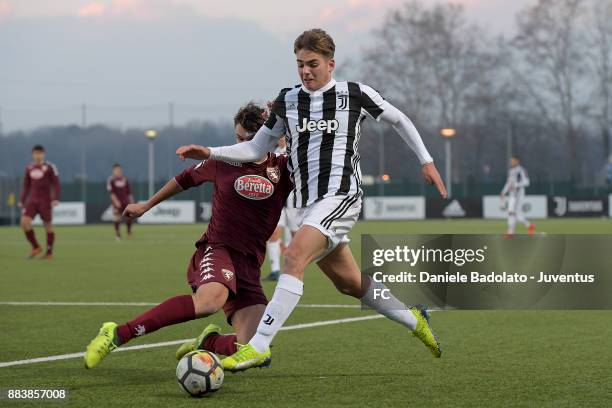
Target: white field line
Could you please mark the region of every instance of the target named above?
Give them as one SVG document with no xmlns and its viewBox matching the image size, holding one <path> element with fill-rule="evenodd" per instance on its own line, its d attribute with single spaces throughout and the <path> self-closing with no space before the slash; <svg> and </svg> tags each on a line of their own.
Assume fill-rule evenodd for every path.
<svg viewBox="0 0 612 408">
<path fill-rule="evenodd" d="M 0 301 L 0 305 L 15 306 L 155 306 L 160 303 L 144 302 L 67 302 L 45 301 Z M 304 308 L 360 308 L 361 306 L 357 304 L 302 304 L 297 307 Z"/>
<path fill-rule="evenodd" d="M 284 331 L 297 330 L 315 327 L 348 323 L 382 318 L 385 316 L 379 315 L 367 315 L 367 316 L 330 320 L 299 324 L 290 326 L 283 327 L 279 330 Z M 83 357 L 83 352 L 74 353 L 44 357 L 30 359 L 2 362 L 0 362 L 0 368 L 5 367 L 24 365 L 53 361 L 62 360 L 74 359 Z M 117 348 L 112 352 L 120 352 L 145 349 L 155 348 L 181 344 L 192 339 L 182 339 L 170 341 Z"/>
</svg>

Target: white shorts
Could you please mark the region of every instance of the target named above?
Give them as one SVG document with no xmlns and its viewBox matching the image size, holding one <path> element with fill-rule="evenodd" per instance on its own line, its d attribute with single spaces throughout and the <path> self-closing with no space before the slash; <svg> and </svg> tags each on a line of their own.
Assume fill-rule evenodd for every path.
<svg viewBox="0 0 612 408">
<path fill-rule="evenodd" d="M 301 225 L 308 225 L 318 229 L 323 235 L 327 237 L 327 247 L 323 254 L 316 259 L 322 259 L 334 250 L 339 244 L 345 244 L 349 242 L 348 234 L 358 219 L 362 206 L 361 193 L 350 196 L 342 195 L 327 197 L 306 207 L 298 209 L 301 221 Z"/>
</svg>

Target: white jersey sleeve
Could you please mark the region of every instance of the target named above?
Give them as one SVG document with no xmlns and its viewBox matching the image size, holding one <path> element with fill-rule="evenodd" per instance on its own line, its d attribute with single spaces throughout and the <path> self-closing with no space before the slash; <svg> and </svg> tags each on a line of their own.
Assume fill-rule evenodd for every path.
<svg viewBox="0 0 612 408">
<path fill-rule="evenodd" d="M 258 131 L 255 135 L 252 140 L 234 145 L 211 148 L 211 154 L 209 158 L 227 162 L 250 162 L 255 161 L 263 157 L 267 152 L 273 152 L 278 144 L 278 140 L 285 132 L 284 123 L 273 112 L 267 121 Z"/>
</svg>

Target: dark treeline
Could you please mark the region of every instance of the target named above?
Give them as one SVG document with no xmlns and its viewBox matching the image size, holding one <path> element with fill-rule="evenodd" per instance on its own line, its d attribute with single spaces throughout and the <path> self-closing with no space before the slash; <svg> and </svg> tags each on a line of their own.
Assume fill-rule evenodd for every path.
<svg viewBox="0 0 612 408">
<path fill-rule="evenodd" d="M 85 152 L 85 172 L 90 181 L 105 180 L 110 174 L 112 165 L 116 162 L 121 164 L 126 174 L 134 180 L 146 180 L 148 176 L 148 140 L 145 136 L 145 129 L 134 129 L 122 130 L 102 125 L 95 125 L 83 129 L 77 126 L 64 126 L 40 128 L 31 132 L 16 132 L 0 138 L 0 171 L 9 177 L 21 176 L 25 165 L 30 159 L 30 149 L 35 144 L 42 144 L 47 152 L 47 159 L 58 166 L 63 181 L 73 181 L 81 176 L 81 151 Z M 174 151 L 180 145 L 193 143 L 207 145 L 234 144 L 234 134 L 231 123 L 204 122 L 183 127 L 168 127 L 158 130 L 158 135 L 154 142 L 155 146 L 155 175 L 158 180 L 164 179 L 183 169 L 187 165 L 176 158 Z"/>
</svg>

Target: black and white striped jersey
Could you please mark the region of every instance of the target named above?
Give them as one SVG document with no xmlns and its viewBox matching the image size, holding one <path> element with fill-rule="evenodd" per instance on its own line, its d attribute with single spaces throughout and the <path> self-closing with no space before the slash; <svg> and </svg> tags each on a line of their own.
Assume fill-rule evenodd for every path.
<svg viewBox="0 0 612 408">
<path fill-rule="evenodd" d="M 288 165 L 294 177 L 296 207 L 305 207 L 323 198 L 335 195 L 353 195 L 361 192 L 360 156 L 358 150 L 362 122 L 368 116 L 378 120 L 385 109 L 384 100 L 377 91 L 367 85 L 351 82 L 331 80 L 326 86 L 316 91 L 310 91 L 301 86 L 283 89 L 275 101 L 273 109 L 265 126 L 277 134 L 285 134 L 287 145 L 287 153 L 290 158 Z"/>
<path fill-rule="evenodd" d="M 527 172 L 522 166 L 518 165 L 509 169 L 507 180 L 505 184 L 501 193 L 503 195 L 507 194 L 511 196 L 524 195 L 526 186 L 527 188 L 530 184 L 530 180 Z"/>
<path fill-rule="evenodd" d="M 212 147 L 210 157 L 214 159 L 231 162 L 247 162 L 257 160 L 277 147 L 279 138 L 284 135 L 287 143 L 288 166 L 293 175 L 295 186 L 295 206 L 299 208 L 308 206 L 321 199 L 336 195 L 351 195 L 361 194 L 360 156 L 358 151 L 362 121 L 369 116 L 378 121 L 382 120 L 390 124 L 416 154 L 421 164 L 433 162 L 415 126 L 403 113 L 382 98 L 378 92 L 364 84 L 343 81 L 337 82 L 332 79 L 327 85 L 316 91 L 311 91 L 300 85 L 282 90 L 276 99 L 268 120 L 258 131 L 252 140 L 231 146 Z"/>
</svg>

